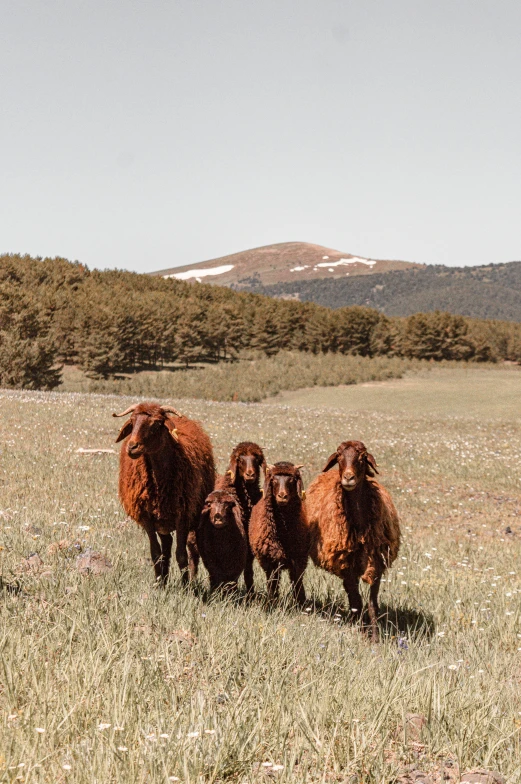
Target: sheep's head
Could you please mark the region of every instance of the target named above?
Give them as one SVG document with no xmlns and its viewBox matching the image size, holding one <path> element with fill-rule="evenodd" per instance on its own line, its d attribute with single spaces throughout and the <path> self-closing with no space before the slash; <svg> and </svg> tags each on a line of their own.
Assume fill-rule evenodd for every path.
<svg viewBox="0 0 521 784">
<path fill-rule="evenodd" d="M 231 494 L 224 491 L 213 491 L 207 498 L 201 514 L 201 524 L 204 524 L 208 519 L 215 528 L 224 528 L 233 524 L 242 528 L 242 514 L 236 498 Z"/>
<path fill-rule="evenodd" d="M 259 486 L 260 474 L 261 469 L 266 471 L 266 463 L 263 452 L 260 446 L 252 442 L 240 442 L 234 449 L 231 454 L 228 472 L 234 485 L 238 476 L 247 484 Z"/>
<path fill-rule="evenodd" d="M 302 465 L 294 465 L 288 462 L 281 462 L 267 466 L 264 489 L 265 498 L 270 494 L 277 505 L 282 507 L 300 502 L 304 497 L 300 469 Z"/>
<path fill-rule="evenodd" d="M 323 470 L 324 473 L 337 464 L 339 469 L 341 483 L 344 490 L 349 491 L 353 490 L 368 476 L 373 477 L 377 472 L 377 465 L 373 456 L 369 454 L 364 444 L 359 441 L 345 441 L 339 445 L 335 453 L 330 456 Z"/>
<path fill-rule="evenodd" d="M 130 418 L 120 429 L 116 442 L 120 442 L 129 436 L 126 447 L 127 454 L 133 459 L 160 451 L 165 443 L 171 443 L 171 439 L 178 440 L 177 433 L 171 416 L 182 416 L 174 408 L 146 402 L 136 404 L 120 414 L 112 414 L 116 417 L 121 417 L 130 414 Z"/>
</svg>

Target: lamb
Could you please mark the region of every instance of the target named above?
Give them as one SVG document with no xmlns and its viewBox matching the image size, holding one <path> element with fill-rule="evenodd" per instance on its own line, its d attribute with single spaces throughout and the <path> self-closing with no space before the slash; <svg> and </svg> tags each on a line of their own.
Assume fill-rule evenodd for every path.
<svg viewBox="0 0 521 784">
<path fill-rule="evenodd" d="M 224 586 L 228 588 L 236 589 L 238 580 L 245 567 L 248 551 L 248 547 L 245 529 L 243 523 L 241 506 L 237 494 L 224 490 L 215 490 L 207 497 L 196 533 L 198 549 L 204 564 L 209 573 L 211 591 Z"/>
<path fill-rule="evenodd" d="M 375 460 L 361 441 L 344 441 L 329 458 L 321 474 L 310 485 L 307 492 L 306 506 L 310 531 L 310 555 L 315 565 L 341 578 L 348 596 L 353 619 L 359 618 L 362 613 L 362 600 L 359 590 L 359 578 L 371 585 L 368 607 L 373 636 L 377 638 L 378 596 L 381 578 L 397 557 L 400 544 L 400 530 L 397 512 L 388 491 L 374 479 L 377 468 Z M 339 472 L 328 472 L 337 463 Z"/>
<path fill-rule="evenodd" d="M 251 442 L 240 442 L 232 451 L 228 468 L 226 475 L 217 481 L 216 488 L 223 489 L 227 487 L 237 496 L 242 510 L 242 520 L 248 541 L 248 529 L 253 508 L 263 495 L 259 486 L 261 469 L 266 472 L 266 463 L 262 448 L 258 444 Z M 249 544 L 244 572 L 245 586 L 250 593 L 253 589 L 253 555 Z"/>
<path fill-rule="evenodd" d="M 303 576 L 307 564 L 309 547 L 307 522 L 303 502 L 302 478 L 299 469 L 303 466 L 296 466 L 289 462 L 280 462 L 267 467 L 262 499 L 253 508 L 249 529 L 249 541 L 253 555 L 257 558 L 267 577 L 268 598 L 273 601 L 278 595 L 280 572 L 287 568 L 292 584 L 294 598 L 298 604 L 303 605 L 306 599 L 303 583 Z"/>
<path fill-rule="evenodd" d="M 157 580 L 163 585 L 167 583 L 173 541 L 172 532 L 176 532 L 176 558 L 184 583 L 188 581 L 187 566 L 191 577 L 196 575 L 198 558 L 194 532 L 206 498 L 214 486 L 215 468 L 212 446 L 209 438 L 199 423 L 182 415 L 174 408 L 150 402 L 143 402 L 129 407 L 123 412 L 112 416 L 131 416 L 119 432 L 116 442 L 123 441 L 120 453 L 119 496 L 125 512 L 145 530 L 149 538 L 151 556 Z"/>
</svg>

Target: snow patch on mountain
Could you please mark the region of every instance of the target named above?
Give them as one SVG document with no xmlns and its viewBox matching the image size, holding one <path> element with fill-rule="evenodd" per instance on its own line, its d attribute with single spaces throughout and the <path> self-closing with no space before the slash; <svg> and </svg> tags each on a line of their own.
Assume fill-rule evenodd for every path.
<svg viewBox="0 0 521 784">
<path fill-rule="evenodd" d="M 163 276 L 165 278 L 175 278 L 181 280 L 187 280 L 191 278 L 198 280 L 203 277 L 223 274 L 231 271 L 235 265 L 224 265 L 212 268 L 202 269 L 196 269 L 185 271 L 181 273 L 175 273 Z"/>
</svg>

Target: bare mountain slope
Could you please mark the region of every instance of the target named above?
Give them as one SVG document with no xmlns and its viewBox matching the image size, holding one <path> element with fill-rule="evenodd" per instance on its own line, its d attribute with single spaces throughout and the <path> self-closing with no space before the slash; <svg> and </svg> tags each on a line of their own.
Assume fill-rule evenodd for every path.
<svg viewBox="0 0 521 784">
<path fill-rule="evenodd" d="M 329 278 L 344 278 L 352 276 L 372 274 L 423 266 L 418 264 L 402 261 L 369 259 L 317 245 L 299 242 L 289 242 L 265 246 L 190 265 L 162 270 L 150 274 L 187 280 L 202 280 L 206 283 L 212 283 L 238 288 L 247 288 L 254 284 L 266 285 Z"/>
</svg>

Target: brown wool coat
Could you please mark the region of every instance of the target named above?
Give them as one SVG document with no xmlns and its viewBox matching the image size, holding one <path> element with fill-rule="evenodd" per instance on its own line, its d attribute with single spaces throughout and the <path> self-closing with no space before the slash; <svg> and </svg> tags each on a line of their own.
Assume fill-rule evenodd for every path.
<svg viewBox="0 0 521 784">
<path fill-rule="evenodd" d="M 197 530 L 197 544 L 199 552 L 210 577 L 210 584 L 212 589 L 227 583 L 236 584 L 245 567 L 248 550 L 247 537 L 242 520 L 242 511 L 238 500 L 235 494 L 228 490 L 213 492 L 207 497 L 205 508 L 215 497 L 224 496 L 235 501 L 235 508 L 236 512 L 234 518 L 225 528 L 215 528 L 210 519 L 210 514 L 204 511 L 201 515 Z"/>
<path fill-rule="evenodd" d="M 367 476 L 362 483 L 358 497 L 343 490 L 337 469 L 319 475 L 309 486 L 306 495 L 306 506 L 310 535 L 310 556 L 315 565 L 344 579 L 349 573 L 372 585 L 396 559 L 400 543 L 400 530 L 397 512 L 388 491 L 374 479 Z"/>
<path fill-rule="evenodd" d="M 182 530 L 187 532 L 195 530 L 205 499 L 214 486 L 215 470 L 212 446 L 209 437 L 198 422 L 182 416 L 168 418 L 166 424 L 169 430 L 177 429 L 177 442 L 164 430 L 160 452 L 153 455 L 146 455 L 133 459 L 128 456 L 126 449 L 127 438 L 122 442 L 120 454 L 119 496 L 126 514 L 146 530 L 164 534 Z"/>
</svg>

